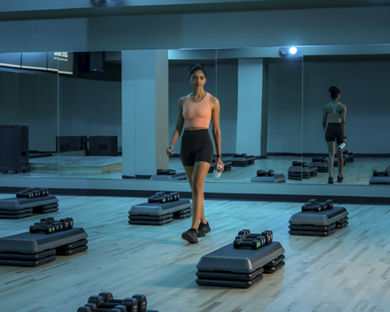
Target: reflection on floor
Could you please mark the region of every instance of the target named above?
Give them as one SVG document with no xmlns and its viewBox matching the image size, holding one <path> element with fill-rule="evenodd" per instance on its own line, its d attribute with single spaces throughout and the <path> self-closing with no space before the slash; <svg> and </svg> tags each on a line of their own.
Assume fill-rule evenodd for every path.
<svg viewBox="0 0 390 312">
<path fill-rule="evenodd" d="M 93 156 L 54 156 L 52 157 L 35 158 L 30 160 L 32 170 L 27 173 L 17 175 L 34 176 L 71 176 L 91 178 L 122 179 L 122 157 Z M 256 160 L 254 165 L 246 167 L 232 167 L 232 171 L 227 171 L 222 174 L 220 178 L 216 179 L 212 173 L 207 175 L 206 182 L 250 182 L 251 178 L 255 176 L 258 169 L 272 169 L 277 173 L 284 174 L 287 179 L 288 173 L 288 169 L 291 165 L 292 161 L 298 158 L 277 156 L 273 156 L 266 159 Z M 348 163 L 344 168 L 344 184 L 361 184 L 365 185 L 369 184 L 369 179 L 375 169 L 381 171 L 390 165 L 390 158 L 355 158 L 354 162 Z M 286 183 L 294 183 L 327 184 L 328 174 L 319 172 L 317 176 L 309 179 L 305 179 L 301 181 L 286 179 Z M 185 172 L 180 159 L 176 157 L 170 159 L 169 168 L 177 170 L 179 172 Z M 335 166 L 334 177 L 338 175 L 338 170 Z M 311 162 L 311 158 L 303 158 L 303 160 Z"/>
<path fill-rule="evenodd" d="M 300 210 L 301 203 L 285 203 L 215 200 L 205 200 L 206 216 L 212 228 L 211 232 L 196 245 L 188 245 L 180 239 L 180 234 L 190 226 L 190 220 L 176 221 L 163 226 L 132 226 L 127 223 L 128 211 L 132 205 L 146 201 L 142 198 L 58 196 L 61 211 L 49 215 L 57 219 L 72 216 L 76 225 L 84 228 L 89 235 L 88 251 L 71 257 L 57 257 L 56 261 L 37 268 L 23 268 L 0 266 L 1 311 L 52 311 L 63 312 L 76 311 L 78 306 L 85 304 L 88 297 L 103 291 L 111 291 L 118 298 L 130 297 L 136 293 L 146 294 L 149 308 L 161 311 L 218 312 L 288 311 L 292 312 L 313 311 L 323 312 L 338 311 L 388 311 L 390 300 L 389 257 L 390 251 L 388 218 L 390 206 L 360 205 L 343 205 L 349 210 L 349 226 L 326 238 L 315 237 L 289 236 L 288 231 L 288 221 L 292 214 Z M 249 289 L 232 289 L 220 287 L 200 287 L 195 282 L 196 265 L 201 256 L 233 241 L 237 232 L 245 227 L 257 233 L 270 228 L 274 233 L 274 240 L 279 241 L 285 249 L 286 261 L 284 268 L 272 275 L 265 275 L 263 279 Z M 40 215 L 20 220 L 0 220 L 0 237 L 25 231 L 30 224 L 39 221 Z M 1 194 L 2 198 L 10 196 Z"/>
<path fill-rule="evenodd" d="M 122 170 L 122 157 L 106 156 L 53 156 L 47 157 L 33 158 L 29 160 L 30 166 L 29 174 L 33 175 L 38 174 L 48 175 L 71 176 L 79 176 L 102 175 L 117 173 L 121 174 Z"/>
</svg>

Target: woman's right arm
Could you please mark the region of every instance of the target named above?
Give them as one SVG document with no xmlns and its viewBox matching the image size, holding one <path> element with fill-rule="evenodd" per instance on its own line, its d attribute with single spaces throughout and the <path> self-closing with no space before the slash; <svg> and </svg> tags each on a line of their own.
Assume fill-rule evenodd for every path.
<svg viewBox="0 0 390 312">
<path fill-rule="evenodd" d="M 343 104 L 343 108 L 341 116 L 341 125 L 344 139 L 346 139 L 346 115 L 347 109 L 346 105 Z"/>
<path fill-rule="evenodd" d="M 183 104 L 185 100 L 185 97 L 183 97 L 179 99 L 178 108 L 178 116 L 177 120 L 176 127 L 172 136 L 169 146 L 167 150 L 168 155 L 173 155 L 173 151 L 172 153 L 173 147 L 174 145 L 180 136 L 180 135 L 182 131 L 184 122 L 183 113 Z"/>
<path fill-rule="evenodd" d="M 325 132 L 326 132 L 327 120 L 327 113 L 328 115 L 326 108 L 326 106 L 324 106 L 323 112 L 322 125 Z"/>
</svg>

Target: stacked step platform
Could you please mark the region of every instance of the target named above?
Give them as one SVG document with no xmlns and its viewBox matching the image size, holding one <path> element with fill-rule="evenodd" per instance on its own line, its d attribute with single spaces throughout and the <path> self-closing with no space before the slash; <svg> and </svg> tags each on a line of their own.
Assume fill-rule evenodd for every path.
<svg viewBox="0 0 390 312">
<path fill-rule="evenodd" d="M 333 234 L 338 229 L 345 228 L 348 224 L 348 211 L 343 207 L 335 207 L 333 201 L 329 199 L 323 202 L 318 201 L 315 199 L 311 199 L 302 206 L 302 211 L 293 215 L 289 221 L 289 233 L 293 235 L 327 236 Z"/>
<path fill-rule="evenodd" d="M 308 179 L 317 176 L 317 171 L 318 171 L 317 167 L 312 165 L 305 161 L 293 161 L 291 166 L 288 170 L 288 179 L 297 180 Z"/>
<path fill-rule="evenodd" d="M 343 157 L 344 163 L 343 161 L 344 166 L 348 163 L 353 162 L 354 160 L 354 156 L 352 152 L 347 152 L 349 151 L 345 149 L 343 152 Z M 338 165 L 338 160 L 337 155 L 334 159 L 334 166 L 337 167 Z"/>
<path fill-rule="evenodd" d="M 248 155 L 245 153 L 241 153 L 243 154 L 237 154 L 233 155 L 232 160 L 232 166 L 245 167 L 254 164 L 255 160 L 255 157 L 252 155 Z"/>
<path fill-rule="evenodd" d="M 98 295 L 89 297 L 88 303 L 83 306 L 78 308 L 77 312 L 94 312 L 92 311 L 101 312 L 139 312 L 159 312 L 156 310 L 147 310 L 147 300 L 146 296 L 142 294 L 138 294 L 122 299 L 114 299 L 114 298 L 111 292 L 103 292 Z"/>
<path fill-rule="evenodd" d="M 271 169 L 266 171 L 266 170 L 259 169 L 258 171 L 257 169 L 257 175 L 251 179 L 251 182 L 258 182 L 277 183 L 284 183 L 286 180 L 284 175 L 282 174 L 275 174 L 274 170 Z"/>
<path fill-rule="evenodd" d="M 177 173 L 176 170 L 172 169 L 158 169 L 156 173 L 156 175 L 152 175 L 150 178 L 150 180 L 186 180 L 186 174 L 185 172 L 181 172 Z"/>
<path fill-rule="evenodd" d="M 16 197 L 10 198 L 0 199 L 0 219 L 16 219 L 28 217 L 32 216 L 34 214 L 38 214 L 49 213 L 58 211 L 58 201 L 56 197 L 52 195 L 49 195 L 48 189 L 36 188 L 29 188 L 24 190 L 17 193 Z"/>
<path fill-rule="evenodd" d="M 263 278 L 263 274 L 269 273 L 273 273 L 285 264 L 284 250 L 280 243 L 272 241 L 273 235 L 271 231 L 265 231 L 260 234 L 251 234 L 249 230 L 243 230 L 238 233 L 233 243 L 229 244 L 201 257 L 197 265 L 197 277 L 196 281 L 199 285 L 208 286 L 221 286 L 239 288 L 248 288 Z"/>
<path fill-rule="evenodd" d="M 373 171 L 373 176 L 370 178 L 369 183 L 372 184 L 390 184 L 390 166 L 388 166 L 384 171 L 380 171 L 376 170 Z"/>
<path fill-rule="evenodd" d="M 224 171 L 230 171 L 232 168 L 232 159 L 229 157 L 223 157 L 222 160 L 224 164 Z M 215 163 L 216 165 L 215 158 L 214 158 L 211 163 L 208 173 L 213 173 L 215 169 Z"/>
<path fill-rule="evenodd" d="M 167 193 L 163 192 L 158 192 L 149 197 L 147 203 L 139 204 L 132 207 L 129 212 L 129 224 L 150 225 L 162 225 L 171 222 L 175 219 L 183 219 L 192 216 L 191 203 L 188 199 L 180 199 L 180 194 L 176 192 Z"/>
<path fill-rule="evenodd" d="M 52 218 L 46 218 L 30 226 L 30 232 L 22 233 L 2 238 L 0 238 L 0 265 L 33 267 L 47 263 L 56 260 L 56 255 L 69 256 L 87 250 L 87 233 L 81 228 L 73 228 L 73 218 L 67 218 L 56 221 Z"/>
<path fill-rule="evenodd" d="M 326 157 L 313 157 L 312 160 L 312 166 L 318 167 L 317 168 L 318 172 L 324 173 L 328 172 L 328 161 Z"/>
</svg>

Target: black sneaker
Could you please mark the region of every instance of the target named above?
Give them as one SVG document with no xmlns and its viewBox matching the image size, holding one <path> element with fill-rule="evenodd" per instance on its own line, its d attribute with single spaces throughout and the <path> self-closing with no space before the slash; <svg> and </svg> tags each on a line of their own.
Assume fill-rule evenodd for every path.
<svg viewBox="0 0 390 312">
<path fill-rule="evenodd" d="M 328 184 L 333 184 L 333 177 L 329 177 L 328 180 Z"/>
<path fill-rule="evenodd" d="M 341 183 L 343 180 L 343 176 L 338 176 L 337 178 L 337 182 Z"/>
<path fill-rule="evenodd" d="M 201 222 L 200 223 L 198 229 L 198 237 L 203 237 L 211 230 L 208 222 L 205 224 Z"/>
<path fill-rule="evenodd" d="M 198 243 L 198 234 L 196 229 L 192 228 L 191 228 L 183 233 L 182 234 L 182 238 L 190 243 Z"/>
</svg>

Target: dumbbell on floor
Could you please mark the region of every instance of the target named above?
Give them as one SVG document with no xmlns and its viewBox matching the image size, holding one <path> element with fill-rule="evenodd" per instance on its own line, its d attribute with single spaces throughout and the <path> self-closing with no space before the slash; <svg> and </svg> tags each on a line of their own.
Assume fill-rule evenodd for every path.
<svg viewBox="0 0 390 312">
<path fill-rule="evenodd" d="M 128 307 L 128 311 L 134 311 L 129 309 L 130 306 L 135 305 L 137 306 L 139 312 L 145 312 L 146 310 L 147 304 L 147 300 L 145 295 L 139 294 L 133 295 L 133 297 L 132 298 L 118 299 L 114 299 L 112 293 L 108 292 L 103 292 L 98 295 L 102 297 L 103 297 L 104 303 L 105 305 L 106 303 L 113 304 L 122 304 Z"/>
</svg>

